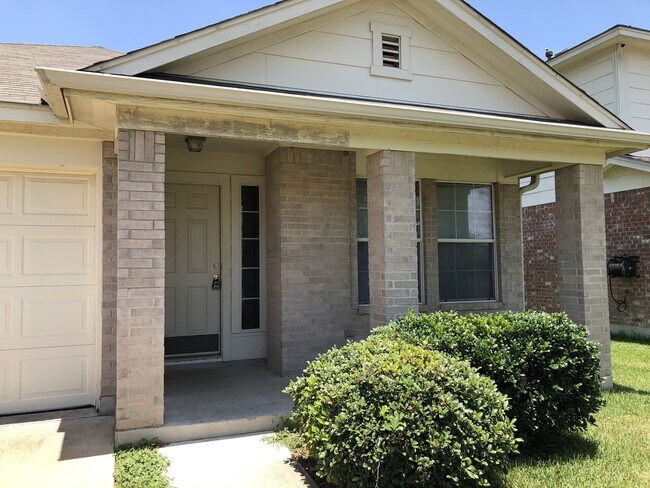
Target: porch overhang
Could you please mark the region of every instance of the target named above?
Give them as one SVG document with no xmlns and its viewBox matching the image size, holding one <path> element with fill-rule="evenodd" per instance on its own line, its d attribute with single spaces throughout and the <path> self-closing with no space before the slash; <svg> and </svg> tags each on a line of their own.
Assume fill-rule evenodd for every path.
<svg viewBox="0 0 650 488">
<path fill-rule="evenodd" d="M 606 164 L 606 159 L 650 148 L 650 134 L 621 129 L 615 129 L 541 120 L 533 120 L 495 114 L 477 113 L 367 101 L 273 92 L 267 91 L 45 68 L 37 68 L 46 97 L 57 118 L 69 118 L 76 104 L 91 100 L 115 107 L 115 123 L 120 128 L 196 134 L 205 136 L 269 141 L 334 148 L 352 148 L 374 150 L 386 149 L 477 156 L 523 161 L 536 161 L 571 164 Z"/>
</svg>

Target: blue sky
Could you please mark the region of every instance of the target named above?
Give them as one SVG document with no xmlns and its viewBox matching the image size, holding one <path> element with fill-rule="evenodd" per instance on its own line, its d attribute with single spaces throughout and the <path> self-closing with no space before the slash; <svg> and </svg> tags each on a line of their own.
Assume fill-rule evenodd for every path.
<svg viewBox="0 0 650 488">
<path fill-rule="evenodd" d="M 266 5 L 273 0 L 103 0 L 5 0 L 0 19 L 0 42 L 9 42 L 84 45 L 99 45 L 121 51 L 133 50 L 174 36 Z M 558 51 L 576 44 L 616 24 L 623 24 L 650 29 L 650 0 L 468 0 L 472 5 L 516 38 L 541 58 L 546 48 Z"/>
</svg>

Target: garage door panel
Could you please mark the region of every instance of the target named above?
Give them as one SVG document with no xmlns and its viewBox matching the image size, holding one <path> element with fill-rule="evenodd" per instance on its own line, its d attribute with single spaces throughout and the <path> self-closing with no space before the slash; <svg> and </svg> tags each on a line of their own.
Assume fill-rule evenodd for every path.
<svg viewBox="0 0 650 488">
<path fill-rule="evenodd" d="M 90 181 L 88 177 L 33 176 L 24 176 L 24 213 L 30 215 L 67 216 L 90 216 Z"/>
<path fill-rule="evenodd" d="M 96 251 L 94 229 L 90 227 L 46 226 L 8 226 L 0 226 L 0 286 L 43 286 L 84 285 L 94 283 L 95 275 L 93 260 Z"/>
<path fill-rule="evenodd" d="M 93 175 L 51 174 L 43 172 L 20 172 L 0 171 L 0 414 L 16 413 L 87 405 L 94 403 L 96 383 L 95 344 L 97 303 L 96 264 L 97 254 L 95 194 L 95 180 Z"/>
<path fill-rule="evenodd" d="M 94 226 L 95 205 L 94 198 L 94 177 L 82 175 L 78 176 L 23 174 L 11 174 L 0 172 L 0 207 L 1 223 L 8 225 L 21 225 L 32 226 L 36 225 L 75 226 Z"/>
<path fill-rule="evenodd" d="M 8 359 L 1 364 L 9 364 L 4 369 L 8 371 L 4 399 L 0 401 L 0 414 L 6 414 L 47 409 L 53 409 L 92 404 L 94 400 L 94 389 L 92 369 L 93 359 L 93 346 L 79 346 L 3 352 Z"/>
<path fill-rule="evenodd" d="M 14 190 L 15 186 L 15 181 L 16 177 L 13 176 L 0 174 L 0 214 L 14 214 L 15 202 L 14 198 L 15 192 Z"/>
<path fill-rule="evenodd" d="M 10 236 L 0 236 L 0 276 L 9 276 L 13 275 L 14 271 L 14 238 Z"/>
<path fill-rule="evenodd" d="M 81 345 L 92 344 L 94 340 L 93 328 L 95 311 L 94 304 L 94 286 L 72 287 L 64 286 L 62 287 L 41 287 L 7 288 L 3 289 L 4 296 L 0 301 L 0 321 L 2 317 L 2 303 L 5 303 L 5 319 L 9 324 L 4 327 L 5 336 L 0 325 L 0 351 L 48 347 L 57 347 L 67 345 Z"/>
</svg>

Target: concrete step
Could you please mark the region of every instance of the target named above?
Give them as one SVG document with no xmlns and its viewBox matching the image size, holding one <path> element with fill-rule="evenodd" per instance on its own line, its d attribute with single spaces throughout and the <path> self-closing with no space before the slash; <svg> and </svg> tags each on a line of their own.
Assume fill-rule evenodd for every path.
<svg viewBox="0 0 650 488">
<path fill-rule="evenodd" d="M 271 431 L 279 428 L 290 415 L 290 411 L 242 418 L 222 419 L 197 423 L 185 423 L 167 424 L 160 427 L 130 430 L 126 431 L 115 431 L 115 445 L 136 443 L 143 439 L 158 439 L 164 443 L 170 443 L 190 441 L 213 438 L 217 438 Z"/>
</svg>

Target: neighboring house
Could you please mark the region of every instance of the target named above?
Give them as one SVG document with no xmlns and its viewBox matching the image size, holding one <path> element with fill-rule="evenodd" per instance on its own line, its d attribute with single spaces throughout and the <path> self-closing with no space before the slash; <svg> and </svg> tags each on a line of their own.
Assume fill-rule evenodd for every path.
<svg viewBox="0 0 650 488">
<path fill-rule="evenodd" d="M 639 256 L 638 278 L 613 278 L 609 303 L 611 328 L 650 336 L 650 152 L 642 151 L 632 155 L 611 158 L 605 166 L 604 173 L 607 249 L 608 258 L 625 255 Z M 635 129 L 644 132 L 650 131 L 650 31 L 624 26 L 616 26 L 592 38 L 558 54 L 549 61 L 550 65 Z M 523 197 L 525 257 L 526 303 L 529 308 L 553 311 L 560 310 L 556 250 L 554 173 L 548 173 L 541 176 L 539 187 Z M 620 306 L 614 299 L 620 300 L 626 299 L 626 306 Z"/>
<path fill-rule="evenodd" d="M 269 370 L 285 375 L 295 374 L 315 355 L 411 309 L 486 311 L 524 308 L 520 178 L 553 169 L 558 176 L 558 217 L 561 307 L 590 330 L 601 351 L 603 382 L 611 386 L 605 258 L 602 168 L 609 158 L 650 148 L 650 135 L 634 131 L 461 0 L 288 0 L 76 71 L 58 68 L 54 58 L 36 66 L 46 106 L 12 102 L 0 102 L 0 411 L 5 413 L 93 404 L 106 412 L 116 401 L 116 430 L 126 431 L 164 424 L 164 355 L 214 354 L 226 361 L 267 357 Z"/>
</svg>

